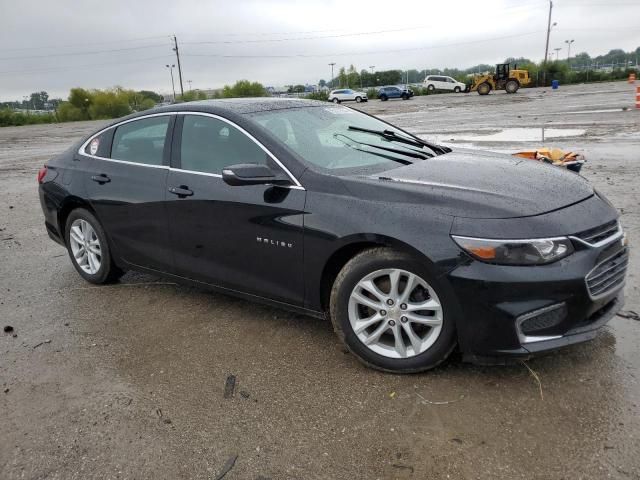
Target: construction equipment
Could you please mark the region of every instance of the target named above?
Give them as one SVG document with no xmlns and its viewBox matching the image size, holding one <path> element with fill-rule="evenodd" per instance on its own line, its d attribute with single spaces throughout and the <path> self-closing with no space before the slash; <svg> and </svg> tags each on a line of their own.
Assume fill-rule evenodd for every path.
<svg viewBox="0 0 640 480">
<path fill-rule="evenodd" d="M 531 81 L 527 70 L 518 69 L 516 64 L 512 70 L 509 63 L 504 64 L 497 64 L 495 74 L 480 74 L 474 76 L 468 91 L 476 91 L 481 95 L 485 95 L 489 94 L 491 90 L 506 90 L 507 93 L 516 93 L 521 86 L 527 86 Z"/>
</svg>

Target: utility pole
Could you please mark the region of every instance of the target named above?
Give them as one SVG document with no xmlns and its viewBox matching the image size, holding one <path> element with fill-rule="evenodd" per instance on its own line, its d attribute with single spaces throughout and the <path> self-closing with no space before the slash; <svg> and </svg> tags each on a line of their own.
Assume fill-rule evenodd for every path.
<svg viewBox="0 0 640 480">
<path fill-rule="evenodd" d="M 170 69 L 171 79 L 173 94 L 173 102 L 177 101 L 176 100 L 176 96 L 174 80 L 173 73 L 173 68 L 175 68 L 175 64 L 170 64 L 172 65 L 167 64 L 166 67 Z"/>
<path fill-rule="evenodd" d="M 553 2 L 550 0 L 549 3 L 548 27 L 547 29 L 546 42 L 544 61 L 545 65 L 546 64 L 548 56 L 549 43 L 551 28 L 551 20 L 552 14 Z"/>
<path fill-rule="evenodd" d="M 334 85 L 333 84 L 334 74 L 334 70 L 335 62 L 333 62 L 328 64 L 330 67 L 331 65 L 331 78 L 330 83 L 332 84 L 332 88 L 336 86 Z"/>
<path fill-rule="evenodd" d="M 180 85 L 181 96 L 184 96 L 183 83 L 181 68 L 179 53 L 178 45 L 176 36 L 174 34 L 173 38 L 174 42 L 174 50 L 176 54 L 177 60 L 178 69 Z"/>
</svg>

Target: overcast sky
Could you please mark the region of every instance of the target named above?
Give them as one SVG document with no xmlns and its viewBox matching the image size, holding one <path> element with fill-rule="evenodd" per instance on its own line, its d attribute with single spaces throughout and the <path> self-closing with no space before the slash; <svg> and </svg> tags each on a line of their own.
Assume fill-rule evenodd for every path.
<svg viewBox="0 0 640 480">
<path fill-rule="evenodd" d="M 542 0 L 492 0 L 488 2 L 460 0 L 409 0 L 395 1 L 318 0 L 311 2 L 280 0 L 173 0 L 0 0 L 0 100 L 20 99 L 33 91 L 46 90 L 53 97 L 66 97 L 71 87 L 102 88 L 119 85 L 129 88 L 169 92 L 171 88 L 170 73 L 164 64 L 175 63 L 170 36 L 175 33 L 179 39 L 185 91 L 191 79 L 193 88 L 217 88 L 243 78 L 271 85 L 316 83 L 321 78 L 330 79 L 329 62 L 336 62 L 336 67 L 354 64 L 358 70 L 374 65 L 376 69 L 466 67 L 481 63 L 498 63 L 509 57 L 528 57 L 539 61 L 543 57 L 549 2 Z M 586 51 L 593 56 L 618 48 L 633 50 L 640 45 L 640 0 L 554 0 L 553 20 L 559 24 L 552 30 L 550 49 L 561 46 L 560 57 L 567 55 L 565 39 L 575 39 L 571 52 Z"/>
</svg>

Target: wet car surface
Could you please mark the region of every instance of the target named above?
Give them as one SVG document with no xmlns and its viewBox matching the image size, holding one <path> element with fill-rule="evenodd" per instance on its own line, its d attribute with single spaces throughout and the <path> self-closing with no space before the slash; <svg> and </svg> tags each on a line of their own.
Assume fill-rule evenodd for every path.
<svg viewBox="0 0 640 480">
<path fill-rule="evenodd" d="M 639 321 L 617 316 L 594 341 L 526 362 L 504 367 L 475 367 L 454 358 L 431 373 L 400 377 L 368 370 L 340 349 L 329 323 L 219 295 L 166 283 L 151 276 L 129 274 L 113 287 L 90 287 L 76 275 L 63 249 L 47 239 L 34 187 L 37 167 L 81 135 L 99 128 L 97 123 L 0 129 L 0 319 L 16 333 L 0 333 L 0 403 L 4 413 L 0 422 L 0 478 L 214 478 L 229 459 L 238 456 L 226 478 L 639 478 L 640 468 L 638 356 Z M 624 83 L 612 86 L 566 87 L 548 101 L 540 90 L 521 90 L 517 96 L 440 96 L 416 98 L 409 102 L 370 102 L 366 109 L 384 107 L 389 120 L 413 129 L 413 120 L 427 121 L 438 111 L 439 127 L 421 135 L 454 133 L 461 116 L 480 129 L 492 129 L 496 117 L 512 125 L 553 122 L 560 129 L 568 119 L 551 114 L 577 102 L 583 89 L 607 91 L 590 95 L 585 103 L 630 104 Z M 570 116 L 571 128 L 584 128 L 586 135 L 553 141 L 559 146 L 582 150 L 588 158 L 582 173 L 618 207 L 632 246 L 640 240 L 640 193 L 636 184 L 639 115 L 621 112 Z M 640 310 L 639 260 L 632 254 L 627 282 L 625 311 Z M 234 394 L 224 399 L 225 382 L 231 373 L 237 377 Z M 523 144 L 491 143 L 487 147 L 505 151 Z M 476 123 L 461 100 L 477 103 Z"/>
</svg>

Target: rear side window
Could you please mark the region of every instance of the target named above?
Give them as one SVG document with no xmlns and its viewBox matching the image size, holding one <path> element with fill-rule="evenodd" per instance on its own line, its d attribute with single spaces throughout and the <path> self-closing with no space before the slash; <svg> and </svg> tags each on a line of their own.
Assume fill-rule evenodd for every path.
<svg viewBox="0 0 640 480">
<path fill-rule="evenodd" d="M 185 115 L 182 131 L 180 150 L 181 169 L 206 173 L 221 174 L 224 168 L 231 165 L 243 163 L 266 164 L 266 153 L 252 139 L 235 127 L 221 120 L 211 117 L 195 115 Z"/>
<path fill-rule="evenodd" d="M 160 116 L 158 117 L 146 118 L 129 122 L 122 125 L 116 128 L 114 135 L 111 152 L 111 158 L 121 160 L 150 165 L 162 165 L 164 148 L 170 116 Z"/>
</svg>

